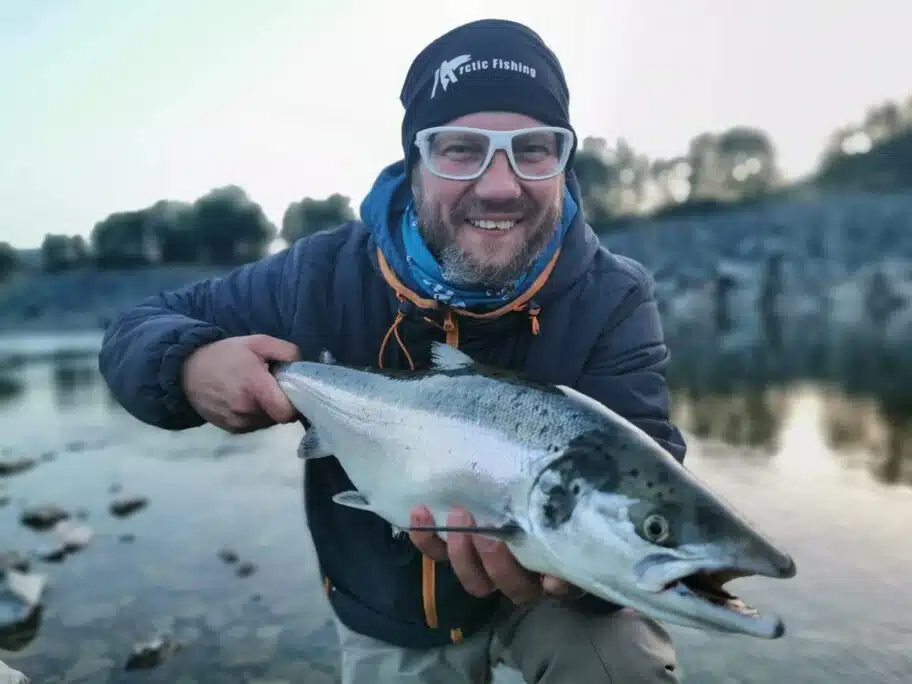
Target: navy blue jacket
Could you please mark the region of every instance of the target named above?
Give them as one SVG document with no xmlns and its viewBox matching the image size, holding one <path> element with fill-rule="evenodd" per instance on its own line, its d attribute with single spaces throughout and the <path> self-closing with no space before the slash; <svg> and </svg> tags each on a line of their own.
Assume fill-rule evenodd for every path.
<svg viewBox="0 0 912 684">
<path fill-rule="evenodd" d="M 180 365 L 199 346 L 231 336 L 265 334 L 297 344 L 304 358 L 315 358 L 325 347 L 343 364 L 426 368 L 431 340 L 442 340 L 458 346 L 481 362 L 524 371 L 538 380 L 572 386 L 632 420 L 681 461 L 685 452 L 683 437 L 669 421 L 669 396 L 664 373 L 670 354 L 665 346 L 651 278 L 640 264 L 607 251 L 580 216 L 572 226 L 557 257 L 526 298 L 488 316 L 463 315 L 419 297 L 406 269 L 398 227 L 408 190 L 401 161 L 384 170 L 361 206 L 362 220 L 300 239 L 284 251 L 240 267 L 222 278 L 209 279 L 147 299 L 117 318 L 106 331 L 100 355 L 100 370 L 119 403 L 138 420 L 169 430 L 189 429 L 205 422 L 187 402 L 180 384 Z M 323 577 L 335 613 L 353 630 L 405 647 L 424 648 L 461 640 L 488 622 L 497 604 L 497 596 L 478 599 L 464 591 L 448 564 L 424 559 L 406 536 L 393 537 L 390 526 L 374 514 L 333 504 L 332 495 L 354 488 L 335 458 L 307 461 L 304 482 L 307 518 Z M 576 604 L 580 610 L 613 610 L 617 607 L 590 596 Z M 567 184 L 579 204 L 579 186 L 571 172 Z"/>
</svg>

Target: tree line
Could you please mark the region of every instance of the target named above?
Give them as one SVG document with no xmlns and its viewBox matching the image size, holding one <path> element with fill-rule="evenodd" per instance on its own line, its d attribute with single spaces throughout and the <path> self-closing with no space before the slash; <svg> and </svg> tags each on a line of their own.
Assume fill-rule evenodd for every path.
<svg viewBox="0 0 912 684">
<path fill-rule="evenodd" d="M 288 205 L 279 228 L 271 223 L 262 209 L 241 187 L 231 185 L 214 189 L 192 203 L 161 200 L 148 207 L 114 213 L 97 222 L 86 241 L 81 235 L 47 234 L 41 246 L 41 268 L 48 273 L 78 268 L 133 269 L 156 265 L 185 264 L 237 265 L 263 256 L 277 237 L 289 243 L 299 238 L 355 218 L 350 198 L 337 193 L 323 199 L 305 197 Z M 580 181 L 586 217 L 597 231 L 609 231 L 632 220 L 684 213 L 719 211 L 736 204 L 774 199 L 790 188 L 783 182 L 774 143 L 766 132 L 756 128 L 738 126 L 719 133 L 703 133 L 692 139 L 683 154 L 667 159 L 649 159 L 621 138 L 612 145 L 602 138 L 590 137 L 582 140 L 574 167 Z M 821 191 L 847 190 L 887 191 L 912 188 L 912 95 L 903 103 L 888 101 L 868 109 L 863 119 L 834 131 L 823 150 L 811 183 Z M 18 252 L 6 243 L 0 243 L 0 282 L 9 277 L 20 265 Z"/>
</svg>

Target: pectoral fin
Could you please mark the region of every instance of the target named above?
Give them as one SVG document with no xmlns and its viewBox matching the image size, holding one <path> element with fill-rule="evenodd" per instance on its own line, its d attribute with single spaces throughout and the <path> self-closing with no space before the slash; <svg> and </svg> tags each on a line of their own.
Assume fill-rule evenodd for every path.
<svg viewBox="0 0 912 684">
<path fill-rule="evenodd" d="M 480 524 L 467 526 L 432 525 L 424 526 L 402 526 L 394 525 L 395 529 L 404 532 L 422 531 L 436 533 L 463 533 L 476 534 L 500 541 L 508 541 L 513 540 L 525 533 L 520 525 L 510 518 L 501 523 L 496 522 L 484 522 Z M 371 512 L 380 515 L 361 492 L 351 490 L 336 494 L 332 498 L 335 503 L 357 509 Z M 504 516 L 500 515 L 499 519 L 504 521 Z M 494 518 L 493 512 L 490 517 Z"/>
<path fill-rule="evenodd" d="M 402 528 L 405 532 L 421 531 L 437 533 L 463 533 L 476 534 L 494 539 L 500 541 L 507 541 L 515 539 L 523 533 L 522 527 L 512 521 L 499 526 L 488 526 L 484 525 L 468 526 L 413 526 Z"/>
<path fill-rule="evenodd" d="M 376 513 L 364 495 L 357 491 L 353 490 L 338 493 L 331 498 L 337 504 L 357 509 Z"/>
<path fill-rule="evenodd" d="M 307 431 L 299 444 L 297 452 L 299 457 L 303 460 L 315 459 L 328 457 L 333 455 L 331 451 L 324 444 L 321 440 L 315 426 L 311 426 Z"/>
</svg>

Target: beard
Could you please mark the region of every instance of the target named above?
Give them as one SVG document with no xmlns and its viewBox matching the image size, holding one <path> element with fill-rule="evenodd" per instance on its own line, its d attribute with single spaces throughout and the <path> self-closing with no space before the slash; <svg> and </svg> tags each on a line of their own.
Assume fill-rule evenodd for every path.
<svg viewBox="0 0 912 684">
<path fill-rule="evenodd" d="M 509 286 L 524 274 L 545 248 L 562 216 L 562 203 L 560 199 L 553 204 L 543 205 L 524 192 L 520 198 L 507 200 L 482 200 L 474 197 L 469 190 L 449 212 L 427 197 L 420 187 L 420 180 L 412 186 L 419 229 L 426 244 L 439 263 L 443 279 L 454 285 L 482 287 L 489 289 L 499 289 Z M 459 231 L 468 230 L 466 223 L 468 217 L 499 213 L 521 214 L 522 222 L 508 230 L 523 232 L 522 238 L 503 259 L 486 259 L 465 249 L 459 242 Z"/>
</svg>

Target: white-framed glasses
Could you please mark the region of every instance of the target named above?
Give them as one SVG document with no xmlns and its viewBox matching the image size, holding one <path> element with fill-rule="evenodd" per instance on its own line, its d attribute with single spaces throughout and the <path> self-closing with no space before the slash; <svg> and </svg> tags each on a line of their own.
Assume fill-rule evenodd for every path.
<svg viewBox="0 0 912 684">
<path fill-rule="evenodd" d="M 573 147 L 574 135 L 571 131 L 560 127 L 545 126 L 506 131 L 492 130 L 459 126 L 439 126 L 421 130 L 416 135 L 415 143 L 424 163 L 431 172 L 442 178 L 452 180 L 474 180 L 482 175 L 498 150 L 504 150 L 515 173 L 520 179 L 532 181 L 550 178 L 563 172 Z"/>
</svg>

